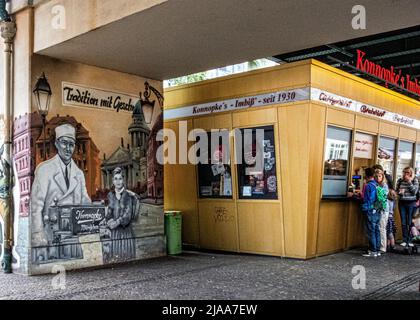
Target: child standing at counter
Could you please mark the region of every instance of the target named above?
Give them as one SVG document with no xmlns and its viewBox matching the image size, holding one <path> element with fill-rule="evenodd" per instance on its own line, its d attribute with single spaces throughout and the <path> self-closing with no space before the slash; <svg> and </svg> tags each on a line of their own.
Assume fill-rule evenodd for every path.
<svg viewBox="0 0 420 320">
<path fill-rule="evenodd" d="M 380 254 L 380 225 L 379 227 L 381 217 L 380 212 L 377 211 L 374 206 L 377 201 L 377 191 L 376 191 L 378 184 L 374 178 L 374 172 L 372 168 L 366 168 L 365 171 L 366 183 L 366 187 L 363 196 L 362 212 L 366 215 L 367 234 L 369 241 L 369 248 L 366 254 L 363 254 L 363 256 L 368 257 L 378 257 Z"/>
<path fill-rule="evenodd" d="M 388 196 L 389 190 L 387 182 L 383 170 L 379 169 L 375 170 L 374 178 L 378 185 L 376 190 L 377 192 L 377 200 L 374 207 L 380 215 L 380 251 L 377 253 L 386 253 L 387 245 L 387 229 L 386 229 L 388 221 L 389 215 L 389 209 Z"/>
</svg>

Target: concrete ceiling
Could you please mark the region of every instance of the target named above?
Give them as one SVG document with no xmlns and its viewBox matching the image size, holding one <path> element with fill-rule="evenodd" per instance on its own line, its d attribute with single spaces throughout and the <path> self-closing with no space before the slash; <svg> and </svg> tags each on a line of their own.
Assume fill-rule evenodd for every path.
<svg viewBox="0 0 420 320">
<path fill-rule="evenodd" d="M 70 60 L 162 80 L 259 58 L 272 56 L 288 52 L 413 26 L 420 24 L 420 0 L 414 0 L 278 0 L 170 0 L 164 3 L 107 25 L 54 46 L 45 49 L 36 53 L 62 59 Z M 353 30 L 351 23 L 353 16 L 351 11 L 354 4 L 364 4 L 367 14 L 367 30 Z"/>
</svg>

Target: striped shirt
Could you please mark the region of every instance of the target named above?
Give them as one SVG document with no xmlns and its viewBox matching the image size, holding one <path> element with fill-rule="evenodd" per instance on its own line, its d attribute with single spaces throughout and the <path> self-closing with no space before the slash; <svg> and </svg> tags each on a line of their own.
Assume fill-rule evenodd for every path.
<svg viewBox="0 0 420 320">
<path fill-rule="evenodd" d="M 396 190 L 399 195 L 400 202 L 401 201 L 417 201 L 417 193 L 419 189 L 419 182 L 417 178 L 418 177 L 415 177 L 412 182 L 408 182 L 400 178 L 397 183 L 397 187 Z M 401 194 L 400 192 L 401 190 L 405 191 Z"/>
</svg>

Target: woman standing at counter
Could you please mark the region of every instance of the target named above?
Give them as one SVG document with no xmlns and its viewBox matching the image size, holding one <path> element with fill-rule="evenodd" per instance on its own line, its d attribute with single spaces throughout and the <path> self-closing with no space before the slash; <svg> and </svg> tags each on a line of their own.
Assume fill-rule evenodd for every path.
<svg viewBox="0 0 420 320">
<path fill-rule="evenodd" d="M 407 166 L 403 171 L 403 176 L 398 181 L 396 190 L 399 196 L 399 209 L 401 217 L 402 230 L 403 236 L 403 241 L 400 246 L 414 246 L 411 242 L 409 229 L 411 224 L 412 218 L 416 210 L 417 194 L 419 187 L 419 180 L 415 177 L 413 168 Z"/>
<path fill-rule="evenodd" d="M 393 181 L 392 176 L 388 174 L 380 164 L 377 164 L 372 167 L 375 171 L 380 170 L 383 174 L 384 182 L 386 183 L 388 191 L 387 206 L 387 210 L 381 217 L 380 225 L 381 239 L 381 253 L 386 253 L 389 246 L 390 251 L 394 249 L 395 245 L 395 228 L 394 215 L 395 203 L 397 199 L 397 195 L 394 189 L 394 185 Z"/>
</svg>

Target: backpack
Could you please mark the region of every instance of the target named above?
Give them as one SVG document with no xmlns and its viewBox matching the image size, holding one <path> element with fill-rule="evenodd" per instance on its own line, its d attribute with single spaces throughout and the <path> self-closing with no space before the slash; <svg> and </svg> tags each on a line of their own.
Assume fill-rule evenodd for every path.
<svg viewBox="0 0 420 320">
<path fill-rule="evenodd" d="M 374 204 L 374 208 L 379 211 L 383 211 L 386 209 L 387 205 L 388 194 L 386 189 L 378 185 L 376 188 L 377 198 Z"/>
</svg>

